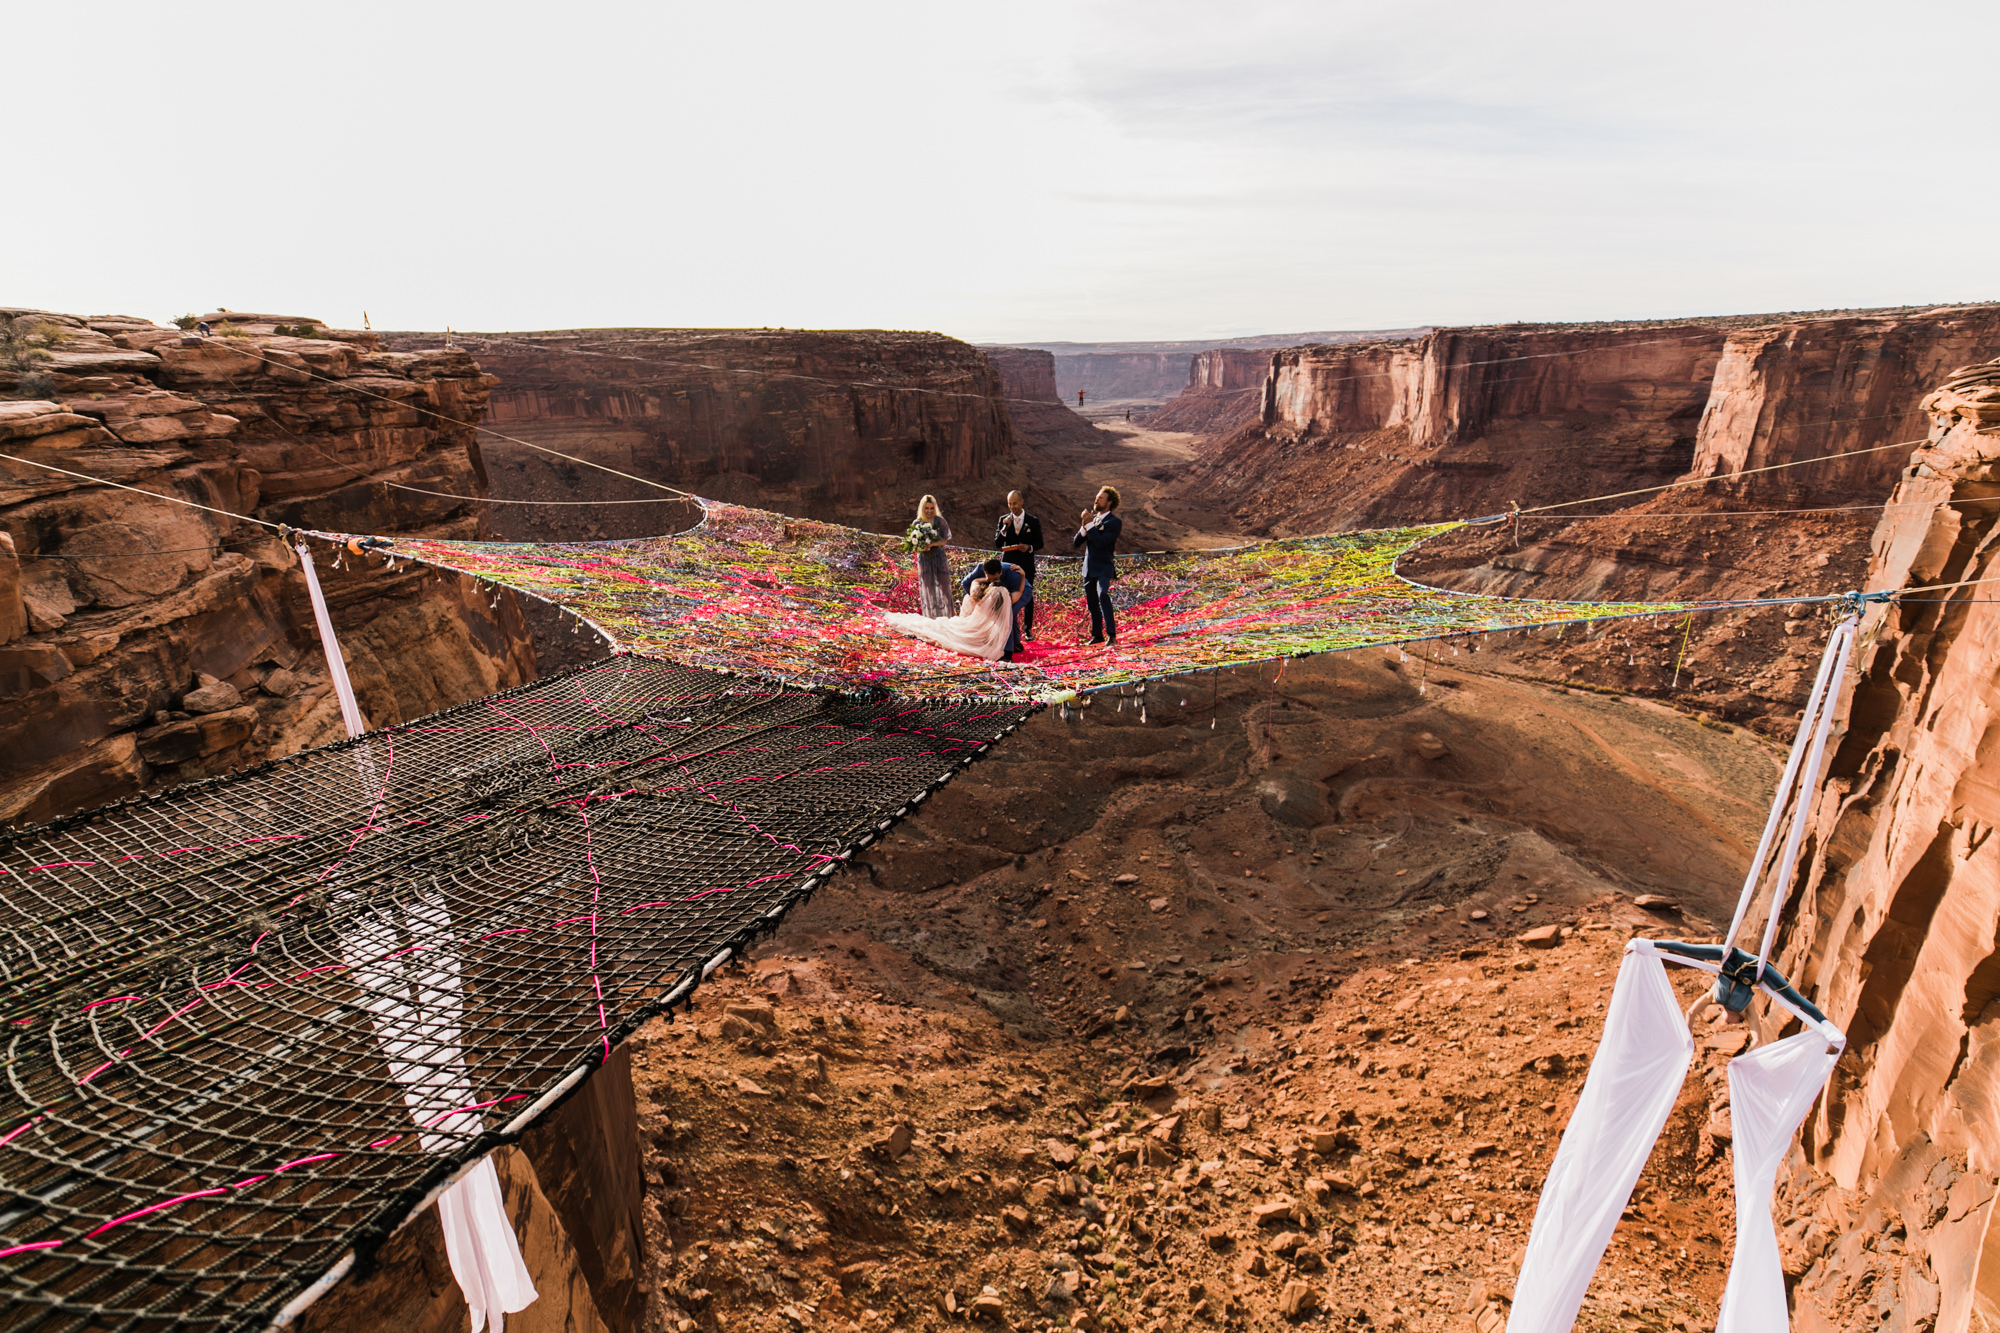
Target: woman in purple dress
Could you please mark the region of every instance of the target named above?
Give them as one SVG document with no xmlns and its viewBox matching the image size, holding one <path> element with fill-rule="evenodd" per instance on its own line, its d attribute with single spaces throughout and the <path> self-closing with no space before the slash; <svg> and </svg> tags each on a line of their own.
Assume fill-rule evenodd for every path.
<svg viewBox="0 0 2000 1333">
<path fill-rule="evenodd" d="M 916 518 L 905 535 L 905 545 L 917 554 L 917 574 L 922 615 L 932 618 L 947 618 L 954 615 L 957 601 L 956 590 L 951 574 L 947 546 L 951 537 L 951 530 L 933 496 L 925 494 L 920 501 Z"/>
</svg>

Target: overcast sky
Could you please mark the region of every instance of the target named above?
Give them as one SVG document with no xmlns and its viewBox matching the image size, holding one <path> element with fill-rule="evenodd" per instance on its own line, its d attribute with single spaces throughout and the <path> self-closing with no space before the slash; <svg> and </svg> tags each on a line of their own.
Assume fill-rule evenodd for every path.
<svg viewBox="0 0 2000 1333">
<path fill-rule="evenodd" d="M 1982 3 L 1431 3 L 1132 0 L 880 3 L 217 4 L 111 3 L 8 7 L 8 162 L 0 223 L 0 304 L 165 318 L 221 305 L 386 328 L 526 329 L 615 325 L 930 328 L 978 341 L 1153 339 L 1516 320 L 1578 320 L 2000 299 L 2000 175 L 1990 168 L 1997 103 L 1985 65 L 2000 35 L 2000 4 Z"/>
</svg>

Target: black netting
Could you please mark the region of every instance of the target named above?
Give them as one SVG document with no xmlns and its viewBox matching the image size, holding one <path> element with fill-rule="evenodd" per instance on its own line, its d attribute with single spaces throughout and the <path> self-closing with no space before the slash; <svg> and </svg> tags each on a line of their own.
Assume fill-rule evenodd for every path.
<svg viewBox="0 0 2000 1333">
<path fill-rule="evenodd" d="M 260 1328 L 352 1251 L 362 1260 L 456 1173 L 546 1109 L 640 1023 L 688 994 L 706 964 L 767 930 L 841 863 L 1026 716 L 1027 708 L 863 703 L 625 657 L 254 770 L 12 834 L 0 843 L 0 947 L 7 1084 L 0 1128 L 0 1261 L 8 1329 Z"/>
</svg>

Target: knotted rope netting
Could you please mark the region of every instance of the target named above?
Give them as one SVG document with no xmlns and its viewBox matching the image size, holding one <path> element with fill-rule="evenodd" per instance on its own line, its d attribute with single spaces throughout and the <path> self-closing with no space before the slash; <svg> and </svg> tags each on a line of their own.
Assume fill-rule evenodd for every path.
<svg viewBox="0 0 2000 1333">
<path fill-rule="evenodd" d="M 0 1129 L 0 1258 L 8 1329 L 263 1328 L 380 1244 L 456 1176 L 558 1101 L 643 1021 L 686 999 L 705 972 L 774 926 L 844 862 L 1029 714 L 1026 704 L 867 702 L 623 657 L 377 733 L 8 836 L 0 845 L 0 956 L 7 1087 Z"/>
</svg>

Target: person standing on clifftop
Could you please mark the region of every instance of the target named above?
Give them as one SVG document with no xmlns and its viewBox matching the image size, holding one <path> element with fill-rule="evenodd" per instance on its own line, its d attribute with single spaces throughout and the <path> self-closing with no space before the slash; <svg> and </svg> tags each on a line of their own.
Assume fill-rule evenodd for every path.
<svg viewBox="0 0 2000 1333">
<path fill-rule="evenodd" d="M 1026 512 L 1023 495 L 1018 491 L 1010 491 L 1006 498 L 1006 512 L 1000 516 L 994 541 L 1000 559 L 1021 569 L 1031 588 L 1037 574 L 1036 552 L 1044 547 L 1044 536 L 1038 516 Z M 1033 640 L 1034 604 L 1031 592 L 1018 603 L 1021 640 Z"/>
<path fill-rule="evenodd" d="M 905 534 L 905 548 L 916 553 L 916 569 L 921 610 L 924 617 L 947 618 L 954 614 L 954 597 L 947 545 L 951 538 L 951 529 L 933 496 L 927 494 L 921 498 L 915 520 Z"/>
<path fill-rule="evenodd" d="M 1073 546 L 1084 547 L 1083 585 L 1086 604 L 1092 623 L 1091 644 L 1117 643 L 1117 627 L 1110 594 L 1110 584 L 1116 577 L 1114 553 L 1123 522 L 1115 512 L 1121 501 L 1116 488 L 1105 486 L 1095 496 L 1092 509 L 1080 513 L 1080 525 L 1073 539 Z"/>
</svg>

